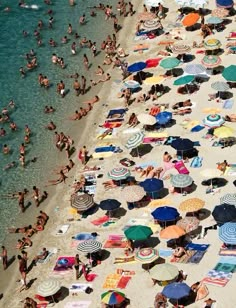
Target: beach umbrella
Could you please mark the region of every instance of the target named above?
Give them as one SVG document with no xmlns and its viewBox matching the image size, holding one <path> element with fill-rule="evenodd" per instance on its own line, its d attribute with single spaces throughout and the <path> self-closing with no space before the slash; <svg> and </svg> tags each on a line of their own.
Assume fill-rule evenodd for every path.
<svg viewBox="0 0 236 308">
<path fill-rule="evenodd" d="M 187 233 L 180 227 L 176 225 L 172 225 L 170 226 L 169 226 L 160 231 L 160 238 L 165 239 L 175 239 L 179 238 Z"/>
<path fill-rule="evenodd" d="M 220 48 L 221 47 L 221 43 L 218 39 L 212 38 L 207 40 L 204 43 L 204 48 L 207 50 L 215 50 Z"/>
<path fill-rule="evenodd" d="M 160 63 L 160 66 L 164 68 L 165 69 L 172 69 L 179 65 L 180 64 L 180 60 L 175 57 L 166 57 L 168 58 L 164 58 Z"/>
<path fill-rule="evenodd" d="M 163 59 L 161 58 L 152 58 L 150 59 L 149 59 L 145 61 L 146 65 L 146 68 L 151 68 L 156 67 L 160 64 L 158 63 Z"/>
<path fill-rule="evenodd" d="M 39 284 L 37 288 L 37 294 L 43 297 L 52 297 L 61 289 L 61 285 L 60 281 L 56 280 L 57 279 L 48 278 Z"/>
<path fill-rule="evenodd" d="M 127 142 L 125 146 L 127 149 L 131 149 L 137 147 L 141 142 L 142 144 L 143 139 L 145 135 L 142 131 L 140 132 L 139 132 L 130 137 Z"/>
<path fill-rule="evenodd" d="M 154 261 L 158 258 L 158 253 L 156 249 L 152 248 L 140 248 L 135 254 L 135 260 L 136 260 L 142 263 L 142 264 L 146 264 L 150 263 Z"/>
<path fill-rule="evenodd" d="M 179 214 L 176 208 L 171 207 L 167 206 L 162 206 L 157 208 L 156 208 L 151 214 L 155 220 L 157 220 L 163 222 L 172 221 L 176 220 L 179 216 Z"/>
<path fill-rule="evenodd" d="M 158 113 L 156 116 L 157 123 L 161 124 L 159 125 L 164 125 L 170 122 L 172 118 L 172 113 L 167 111 L 165 111 Z"/>
<path fill-rule="evenodd" d="M 184 188 L 190 186 L 192 184 L 193 180 L 189 175 L 185 174 L 179 174 L 175 175 L 172 175 L 171 178 L 171 183 L 173 187 L 180 188 Z"/>
<path fill-rule="evenodd" d="M 228 204 L 235 205 L 236 207 L 236 193 L 228 193 L 226 194 L 220 198 L 220 200 L 221 204 L 226 203 L 224 204 Z"/>
<path fill-rule="evenodd" d="M 146 63 L 144 62 L 137 62 L 135 63 L 131 64 L 133 65 L 128 66 L 127 71 L 132 73 L 141 71 L 142 70 L 146 67 Z"/>
<path fill-rule="evenodd" d="M 182 24 L 186 27 L 190 27 L 196 24 L 200 17 L 201 16 L 197 13 L 188 13 L 190 14 L 186 15 L 182 21 Z"/>
<path fill-rule="evenodd" d="M 192 149 L 194 146 L 194 142 L 189 139 L 185 138 L 178 138 L 173 141 L 172 140 L 171 147 L 172 147 L 178 151 L 182 151 L 182 152 Z"/>
<path fill-rule="evenodd" d="M 223 224 L 229 222 L 236 222 L 236 208 L 234 205 L 230 204 L 224 204 L 226 203 L 219 205 L 215 206 L 214 210 L 212 211 L 212 215 L 217 223 L 222 225 Z"/>
<path fill-rule="evenodd" d="M 203 120 L 203 124 L 206 126 L 210 128 L 219 127 L 224 124 L 225 120 L 224 119 L 221 115 L 217 114 L 213 114 L 206 116 Z"/>
<path fill-rule="evenodd" d="M 186 233 L 190 232 L 197 229 L 199 225 L 200 222 L 196 217 L 192 216 L 193 217 L 189 216 L 187 216 L 183 218 L 178 221 L 177 221 L 176 225 L 180 227 L 185 230 Z"/>
<path fill-rule="evenodd" d="M 211 15 L 215 17 L 223 18 L 227 16 L 228 16 L 229 12 L 227 9 L 223 8 L 217 8 L 213 10 L 212 9 Z"/>
<path fill-rule="evenodd" d="M 219 228 L 219 236 L 220 240 L 224 242 L 226 244 L 236 245 L 236 223 L 229 222 L 224 224 Z"/>
<path fill-rule="evenodd" d="M 144 240 L 151 236 L 153 233 L 151 228 L 147 226 L 139 225 L 134 225 L 136 226 L 132 226 L 125 230 L 124 233 L 127 238 L 127 239 L 134 240 Z"/>
<path fill-rule="evenodd" d="M 114 199 L 108 199 L 101 201 L 99 205 L 102 210 L 110 211 L 115 210 L 119 208 L 121 204 L 118 200 Z"/>
<path fill-rule="evenodd" d="M 122 190 L 122 195 L 126 202 L 132 203 L 140 201 L 146 194 L 145 190 L 141 186 L 137 185 L 130 185 L 132 186 L 128 186 L 124 187 L 123 192 Z"/>
<path fill-rule="evenodd" d="M 87 253 L 91 254 L 92 253 L 97 252 L 102 248 L 102 244 L 99 242 L 95 240 L 94 240 L 90 239 L 92 240 L 87 240 L 80 243 L 79 244 L 77 247 L 77 250 L 83 253 Z"/>
<path fill-rule="evenodd" d="M 144 28 L 148 30 L 153 30 L 158 28 L 159 26 L 160 28 L 160 23 L 159 19 L 150 19 L 152 20 L 148 20 L 144 21 L 143 26 L 142 24 L 143 28 Z M 151 1 L 153 0 L 149 0 Z"/>
<path fill-rule="evenodd" d="M 205 201 L 201 200 L 203 199 L 195 198 L 190 198 L 180 203 L 179 209 L 182 211 L 187 212 L 194 212 L 200 210 L 205 205 Z"/>
<path fill-rule="evenodd" d="M 216 5 L 217 7 L 226 8 L 230 8 L 234 6 L 234 1 L 232 0 L 216 0 Z"/>
<path fill-rule="evenodd" d="M 118 168 L 113 168 L 112 170 L 108 172 L 108 177 L 114 180 L 120 181 L 124 179 L 125 179 L 130 176 L 130 172 L 127 168 L 123 167 L 116 167 Z"/>
<path fill-rule="evenodd" d="M 152 179 L 147 179 L 144 181 L 140 183 L 140 186 L 144 188 L 144 189 L 147 193 L 152 199 L 156 199 L 158 196 L 157 197 L 157 192 L 161 190 L 164 187 L 163 182 L 162 180 L 154 178 L 150 178 Z"/>
<path fill-rule="evenodd" d="M 218 138 L 226 138 L 230 137 L 234 135 L 234 130 L 231 128 L 226 126 L 223 126 L 219 127 L 215 129 L 214 130 L 213 134 Z"/>
<path fill-rule="evenodd" d="M 164 0 L 159 1 L 157 0 L 146 0 L 144 1 L 147 6 L 154 7 L 158 7 L 160 2 L 161 3 L 163 4 Z"/>
<path fill-rule="evenodd" d="M 101 299 L 102 303 L 113 306 L 114 305 L 120 304 L 125 301 L 125 294 L 121 292 L 114 290 L 110 290 L 106 292 L 105 292 L 101 295 Z"/>
<path fill-rule="evenodd" d="M 208 2 L 208 0 L 193 0 L 195 1 L 191 0 L 175 0 L 175 1 L 179 6 L 184 7 L 193 7 L 195 8 L 200 7 L 204 7 Z"/>
<path fill-rule="evenodd" d="M 146 113 L 142 113 L 137 116 L 139 122 L 144 125 L 148 125 L 152 126 L 152 125 L 156 124 L 156 118 L 153 116 Z"/>
<path fill-rule="evenodd" d="M 140 86 L 139 82 L 132 80 L 128 80 L 124 82 L 124 86 L 127 88 L 133 89 L 137 89 L 141 87 Z"/>
<path fill-rule="evenodd" d="M 169 281 L 174 279 L 179 275 L 179 271 L 177 267 L 177 266 L 167 263 L 162 263 L 164 264 L 159 264 L 155 266 L 150 270 L 150 274 L 153 279 L 160 281 Z"/>
<path fill-rule="evenodd" d="M 218 24 L 222 23 L 224 21 L 220 18 L 215 16 L 209 16 L 211 17 L 207 18 L 206 23 L 209 24 L 215 25 Z"/>
<path fill-rule="evenodd" d="M 137 18 L 138 22 L 139 21 L 143 20 L 142 21 L 153 19 L 157 17 L 156 16 L 154 13 L 148 12 L 140 12 L 142 13 L 138 13 Z"/>
<path fill-rule="evenodd" d="M 207 68 L 214 68 L 218 66 L 221 62 L 221 58 L 219 56 L 213 55 L 209 55 L 207 56 L 208 55 L 204 56 L 202 60 L 201 61 L 202 65 L 203 65 Z"/>
<path fill-rule="evenodd" d="M 192 82 L 195 78 L 195 76 L 193 75 L 187 75 L 183 76 L 175 80 L 173 84 L 177 86 L 184 85 Z"/>
<path fill-rule="evenodd" d="M 94 205 L 94 201 L 92 196 L 88 194 L 73 194 L 71 197 L 71 206 L 76 209 L 76 210 L 81 212 L 89 209 Z"/>
<path fill-rule="evenodd" d="M 187 74 L 191 75 L 195 75 L 206 74 L 206 69 L 200 64 L 187 64 L 184 69 L 184 72 Z"/>
<path fill-rule="evenodd" d="M 177 43 L 175 44 L 171 47 L 173 55 L 174 54 L 185 54 L 191 51 L 191 47 L 190 46 L 183 43 Z"/>
<path fill-rule="evenodd" d="M 150 85 L 162 83 L 165 79 L 163 76 L 159 75 L 155 76 L 153 76 L 145 79 L 143 82 L 145 84 Z"/>
<path fill-rule="evenodd" d="M 191 290 L 191 289 L 187 284 L 179 282 L 176 282 L 169 284 L 163 288 L 162 294 L 168 298 L 176 300 L 178 300 L 184 297 L 188 296 Z"/>
<path fill-rule="evenodd" d="M 228 81 L 232 82 L 236 82 L 236 65 L 231 65 L 225 68 L 224 69 L 222 73 L 222 76 Z"/>
<path fill-rule="evenodd" d="M 151 144 L 141 144 L 137 147 L 132 149 L 130 153 L 131 156 L 134 157 L 141 157 L 149 153 L 150 153 L 153 148 Z"/>
<path fill-rule="evenodd" d="M 225 82 L 219 81 L 217 81 L 213 83 L 212 82 L 211 87 L 215 90 L 220 92 L 224 92 L 230 89 L 229 85 Z"/>
</svg>

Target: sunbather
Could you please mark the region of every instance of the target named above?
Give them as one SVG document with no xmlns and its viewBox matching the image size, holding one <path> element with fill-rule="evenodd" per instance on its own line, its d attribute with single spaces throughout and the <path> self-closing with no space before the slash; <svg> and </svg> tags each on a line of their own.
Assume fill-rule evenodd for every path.
<svg viewBox="0 0 236 308">
<path fill-rule="evenodd" d="M 114 129 L 110 128 L 106 130 L 102 133 L 102 134 L 97 137 L 97 139 L 103 139 L 107 136 L 112 135 L 113 130 Z"/>
<path fill-rule="evenodd" d="M 42 251 L 39 255 L 35 256 L 33 260 L 34 264 L 35 266 L 37 262 L 39 260 L 45 260 L 47 257 L 49 253 L 49 251 L 44 247 Z"/>
<path fill-rule="evenodd" d="M 235 122 L 236 122 L 236 114 L 231 114 L 229 115 L 225 115 L 224 119 L 226 120 L 224 121 Z"/>
<path fill-rule="evenodd" d="M 189 100 L 186 100 L 182 102 L 175 103 L 172 107 L 173 110 L 176 110 L 183 107 L 187 107 L 192 106 L 191 99 L 187 99 Z"/>
<path fill-rule="evenodd" d="M 177 258 L 180 258 L 186 254 L 187 254 L 187 251 L 182 247 L 177 247 L 174 251 L 173 256 Z"/>
<path fill-rule="evenodd" d="M 105 189 L 114 188 L 118 187 L 117 183 L 115 182 L 117 181 L 112 180 L 108 180 L 108 181 L 101 183 L 103 184 Z"/>
<path fill-rule="evenodd" d="M 177 110 L 172 113 L 175 115 L 182 115 L 189 114 L 193 111 L 192 110 L 191 108 L 185 108 L 187 109 Z"/>
<path fill-rule="evenodd" d="M 212 300 L 210 297 L 209 299 L 205 300 L 204 304 L 205 302 L 205 304 L 204 308 L 209 308 L 214 307 L 211 305 L 214 305 L 212 304 L 216 302 L 216 300 Z"/>
</svg>

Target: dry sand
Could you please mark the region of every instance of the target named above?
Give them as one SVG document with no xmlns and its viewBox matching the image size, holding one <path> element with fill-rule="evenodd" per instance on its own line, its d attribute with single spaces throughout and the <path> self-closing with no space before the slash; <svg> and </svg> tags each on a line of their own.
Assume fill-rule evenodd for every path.
<svg viewBox="0 0 236 308">
<path fill-rule="evenodd" d="M 28 291 L 19 292 L 20 284 L 15 282 L 20 277 L 15 265 L 11 267 L 2 275 L 1 283 L 8 286 L 0 303 L 0 307 L 23 307 L 19 302 L 27 296 L 34 297 L 38 284 L 50 276 L 53 267 L 58 256 L 76 255 L 76 248 L 70 248 L 71 238 L 74 234 L 81 232 L 95 232 L 99 234 L 98 240 L 103 243 L 109 234 L 123 234 L 122 227 L 132 218 L 152 219 L 150 213 L 152 209 L 148 208 L 135 209 L 129 212 L 116 223 L 107 227 L 94 227 L 90 221 L 105 214 L 100 210 L 94 215 L 80 221 L 69 222 L 70 227 L 66 235 L 58 237 L 54 235 L 59 226 L 68 222 L 70 205 L 69 201 L 71 189 L 68 184 L 73 182 L 73 174 L 67 185 L 56 187 L 55 193 L 46 210 L 50 213 L 50 219 L 45 231 L 33 238 L 34 247 L 28 250 L 29 262 L 42 247 L 55 247 L 60 251 L 51 258 L 49 263 L 44 265 L 38 264 L 28 275 L 28 280 L 37 278 Z M 199 155 L 203 157 L 203 164 L 201 168 L 192 168 L 187 164 L 191 175 L 198 188 L 188 197 L 199 197 L 206 201 L 205 209 L 212 210 L 219 201 L 220 197 L 226 193 L 235 191 L 233 184 L 234 177 L 225 177 L 230 181 L 226 187 L 221 188 L 220 192 L 213 195 L 205 193 L 205 188 L 201 184 L 202 178 L 199 171 L 209 168 L 216 169 L 216 163 L 225 159 L 230 163 L 235 163 L 234 148 L 211 147 L 212 142 L 203 138 L 206 130 L 196 133 L 191 133 L 180 125 L 184 118 L 201 121 L 205 115 L 202 110 L 207 107 L 217 107 L 222 108 L 222 103 L 208 102 L 208 93 L 214 93 L 210 86 L 212 82 L 219 80 L 225 81 L 222 76 L 218 75 L 211 77 L 209 81 L 202 84 L 200 89 L 197 93 L 190 96 L 185 95 L 184 99 L 188 97 L 197 104 L 189 116 L 176 116 L 176 125 L 167 129 L 169 135 L 179 135 L 200 142 Z M 111 256 L 92 270 L 99 276 L 92 283 L 93 292 L 89 295 L 80 292 L 78 297 L 69 295 L 55 307 L 64 307 L 66 302 L 78 300 L 86 300 L 91 301 L 90 307 L 100 307 L 100 294 L 106 291 L 102 287 L 107 274 L 115 272 L 117 268 L 132 270 L 136 273 L 132 278 L 125 290 L 122 290 L 131 301 L 130 307 L 152 308 L 155 295 L 163 289 L 159 286 L 152 286 L 150 275 L 142 269 L 140 263 L 128 264 L 113 264 L 114 258 L 123 254 L 123 249 L 110 249 Z M 112 74 L 112 80 L 103 86 L 99 94 L 101 101 L 95 106 L 94 110 L 85 123 L 86 127 L 79 141 L 78 148 L 85 143 L 91 154 L 97 141 L 95 137 L 99 131 L 98 124 L 102 124 L 109 108 L 122 106 L 123 100 L 116 98 L 122 84 L 115 81 L 121 80 L 120 69 L 113 69 Z M 122 189 L 120 188 L 104 191 L 102 182 L 108 179 L 107 172 L 114 167 L 120 166 L 119 160 L 124 157 L 130 157 L 124 145 L 130 135 L 121 132 L 128 127 L 124 125 L 117 130 L 115 144 L 121 146 L 124 152 L 105 159 L 101 161 L 93 159 L 89 161 L 90 166 L 96 165 L 101 166 L 102 170 L 98 172 L 104 174 L 103 178 L 98 180 L 95 202 L 99 203 L 102 199 L 114 198 L 122 202 L 122 206 L 127 209 L 126 203 L 122 197 Z M 178 268 L 184 270 L 188 275 L 186 282 L 189 285 L 201 280 L 209 270 L 214 268 L 219 258 L 218 253 L 221 243 L 218 237 L 217 231 L 209 231 L 204 239 L 194 241 L 200 243 L 209 243 L 210 247 L 201 262 L 197 265 L 185 264 L 176 264 Z M 136 43 L 134 39 L 136 16 L 125 18 L 124 26 L 119 35 L 119 42 L 130 55 L 127 59 L 129 63 L 157 57 L 157 53 L 160 48 L 157 43 L 162 37 L 147 41 L 151 48 L 142 54 L 131 52 Z M 217 307 L 229 308 L 234 307 L 235 299 L 234 291 L 235 281 L 235 274 L 227 285 L 223 288 L 208 285 L 209 296 L 217 301 Z M 135 158 L 136 164 L 155 160 L 161 167 L 163 153 L 167 150 L 172 154 L 176 153 L 172 148 L 165 146 L 155 146 L 152 151 L 141 159 Z M 177 94 L 172 78 L 164 81 L 164 85 L 169 86 L 172 90 L 157 100 L 161 103 L 174 103 L 182 100 L 184 96 Z M 177 16 L 177 7 L 174 1 L 166 4 L 170 11 L 163 23 L 165 31 L 170 30 Z M 142 113 L 153 104 L 149 100 L 146 104 L 132 104 L 126 116 L 126 121 L 132 112 Z M 201 41 L 200 31 L 188 32 L 181 28 L 181 32 L 185 37 L 184 43 L 191 44 L 193 40 Z M 220 40 L 224 49 L 226 42 L 226 37 L 230 30 L 234 29 L 234 22 L 228 25 L 226 30 L 220 33 L 216 32 L 214 36 Z M 171 200 L 170 205 L 178 208 L 179 203 L 187 198 L 180 195 L 168 195 L 167 198 Z M 222 63 L 225 67 L 233 63 L 235 55 L 221 55 Z M 74 275 L 60 279 L 62 286 L 66 287 L 75 282 Z M 199 63 L 203 55 L 196 53 L 196 48 L 191 51 L 197 57 L 192 63 Z M 165 71 L 158 67 L 149 70 L 157 76 Z M 135 8 L 139 13 L 142 9 L 142 1 L 136 1 Z M 203 301 L 192 304 L 188 307 L 203 307 Z M 79 162 L 74 177 L 78 178 L 81 166 Z M 215 9 L 215 2 L 211 0 L 208 9 Z M 143 92 L 147 92 L 150 86 L 143 85 Z M 167 189 L 170 185 L 169 180 L 165 180 L 164 184 Z M 166 246 L 165 242 L 161 241 L 157 248 Z M 228 110 L 222 109 L 221 115 L 225 115 Z M 235 113 L 234 107 L 229 113 Z M 158 238 L 158 231 L 153 236 Z M 131 173 L 139 180 L 137 174 Z M 85 282 L 83 277 L 78 281 Z M 232 123 L 227 126 L 235 127 Z M 102 106 L 105 102 L 109 106 Z M 229 18 L 234 21 L 234 17 Z M 235 94 L 235 90 L 230 91 Z M 85 260 L 81 253 L 81 258 Z"/>
</svg>

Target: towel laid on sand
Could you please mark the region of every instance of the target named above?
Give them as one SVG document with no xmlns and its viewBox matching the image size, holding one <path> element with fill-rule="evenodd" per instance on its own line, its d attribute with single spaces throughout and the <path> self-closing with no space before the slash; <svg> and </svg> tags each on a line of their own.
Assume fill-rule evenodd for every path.
<svg viewBox="0 0 236 308">
<path fill-rule="evenodd" d="M 131 279 L 131 277 L 129 276 L 122 276 L 119 281 L 117 285 L 117 288 L 124 289 L 125 289 L 127 285 Z"/>
<path fill-rule="evenodd" d="M 108 221 L 109 219 L 109 217 L 105 215 L 105 216 L 99 218 L 92 221 L 90 222 L 93 224 L 97 226 L 99 226 Z"/>
<path fill-rule="evenodd" d="M 236 269 L 236 264 L 219 263 L 218 263 L 217 264 L 214 268 L 215 271 L 218 271 L 228 273 L 234 273 Z"/>
<path fill-rule="evenodd" d="M 70 285 L 69 288 L 69 292 L 84 292 L 88 287 L 92 288 L 92 284 L 88 283 L 74 283 Z"/>
<path fill-rule="evenodd" d="M 103 285 L 103 288 L 108 289 L 114 289 L 116 288 L 119 281 L 121 277 L 121 275 L 119 274 L 110 274 L 106 276 L 105 281 Z"/>
<path fill-rule="evenodd" d="M 209 248 L 210 244 L 202 244 L 194 243 L 190 243 L 185 247 L 189 250 L 194 250 L 201 251 L 205 251 Z"/>
<path fill-rule="evenodd" d="M 106 241 L 103 246 L 103 248 L 125 248 L 127 244 L 126 241 L 120 240 L 108 240 L 110 239 L 106 240 Z"/>
<path fill-rule="evenodd" d="M 91 306 L 91 301 L 71 301 L 66 303 L 65 302 L 64 308 L 89 308 L 90 304 Z"/>
<path fill-rule="evenodd" d="M 66 234 L 70 226 L 69 224 L 65 224 L 61 226 L 57 229 L 56 235 L 58 236 Z"/>
<path fill-rule="evenodd" d="M 233 264 L 236 265 L 236 258 L 234 257 L 228 256 L 224 257 L 225 256 L 221 257 L 220 256 L 219 263 Z"/>
</svg>

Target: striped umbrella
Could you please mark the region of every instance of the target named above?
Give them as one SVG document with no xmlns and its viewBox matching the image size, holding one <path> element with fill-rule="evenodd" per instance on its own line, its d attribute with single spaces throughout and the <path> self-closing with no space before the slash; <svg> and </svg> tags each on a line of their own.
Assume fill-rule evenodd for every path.
<svg viewBox="0 0 236 308">
<path fill-rule="evenodd" d="M 101 301 L 106 304 L 110 306 L 111 304 L 111 306 L 115 305 L 120 304 L 125 301 L 125 294 L 118 291 L 112 290 L 108 290 L 110 291 L 104 292 L 101 296 Z"/>
<path fill-rule="evenodd" d="M 206 116 L 203 120 L 204 125 L 211 128 L 218 127 L 219 127 L 225 123 L 223 122 L 225 122 L 223 117 L 220 116 L 222 115 L 216 114 L 213 114 Z"/>
<path fill-rule="evenodd" d="M 206 56 L 208 55 L 204 56 L 202 60 L 201 61 L 202 64 L 207 68 L 214 68 L 218 66 L 222 62 L 220 57 L 219 56 L 211 55 Z"/>
<path fill-rule="evenodd" d="M 228 16 L 229 12 L 227 9 L 223 8 L 217 8 L 213 10 L 212 9 L 211 15 L 216 17 L 223 18 L 227 16 Z"/>
<path fill-rule="evenodd" d="M 175 54 L 185 54 L 191 51 L 191 47 L 188 45 L 181 43 L 177 43 L 173 45 L 172 48 L 172 53 Z"/>
<path fill-rule="evenodd" d="M 55 295 L 60 289 L 61 287 L 60 281 L 59 281 L 55 279 L 49 278 L 40 283 L 37 289 L 37 294 L 44 297 L 47 297 Z"/>
<path fill-rule="evenodd" d="M 234 6 L 234 1 L 232 0 L 216 0 L 216 6 L 219 7 L 226 8 L 230 8 Z"/>
<path fill-rule="evenodd" d="M 236 243 L 236 223 L 232 222 L 226 222 L 228 223 L 224 223 L 219 229 L 219 236 L 220 240 L 227 244 L 235 245 Z"/>
<path fill-rule="evenodd" d="M 123 167 L 116 167 L 118 168 L 113 168 L 112 170 L 108 172 L 108 177 L 114 180 L 120 181 L 121 180 L 125 179 L 130 176 L 130 172 L 127 168 Z"/>
<path fill-rule="evenodd" d="M 194 216 L 190 217 L 192 216 L 187 216 L 179 220 L 176 224 L 178 226 L 185 230 L 186 233 L 190 232 L 197 229 L 199 225 L 200 221 L 195 217 Z"/>
<path fill-rule="evenodd" d="M 198 198 L 191 198 L 181 202 L 181 203 L 179 207 L 180 210 L 186 212 L 194 212 L 199 210 L 205 205 L 205 201 L 202 200 Z"/>
<path fill-rule="evenodd" d="M 156 122 L 156 118 L 154 116 L 144 113 L 142 113 L 137 116 L 139 122 L 144 125 L 151 125 L 151 126 L 155 124 Z"/>
<path fill-rule="evenodd" d="M 172 175 L 171 178 L 171 185 L 172 183 L 173 187 L 180 188 L 184 188 L 190 186 L 192 184 L 193 180 L 190 175 L 184 174 L 178 174 L 176 175 Z"/>
<path fill-rule="evenodd" d="M 215 90 L 221 92 L 222 92 L 226 91 L 230 89 L 229 85 L 225 82 L 221 81 L 217 81 L 213 83 L 212 82 L 211 87 Z"/>
<path fill-rule="evenodd" d="M 189 64 L 185 66 L 184 71 L 186 74 L 193 75 L 205 74 L 206 73 L 206 69 L 200 64 Z"/>
<path fill-rule="evenodd" d="M 168 57 L 164 59 L 160 62 L 160 66 L 164 68 L 165 69 L 172 69 L 179 65 L 180 61 L 180 60 L 175 57 Z"/>
<path fill-rule="evenodd" d="M 76 210 L 81 212 L 89 209 L 94 205 L 94 201 L 92 196 L 88 194 L 83 194 L 79 195 L 77 194 L 73 194 L 71 198 L 71 206 L 76 209 Z"/>
<path fill-rule="evenodd" d="M 176 3 L 181 7 L 193 7 L 195 8 L 200 7 L 204 7 L 208 2 L 208 0 L 193 0 L 195 1 L 191 0 L 175 0 Z"/>
<path fill-rule="evenodd" d="M 140 144 L 141 144 L 145 135 L 142 131 L 140 132 L 139 132 L 129 138 L 125 146 L 128 149 L 132 149 L 136 147 Z"/>
<path fill-rule="evenodd" d="M 215 50 L 220 48 L 221 47 L 221 43 L 218 39 L 212 38 L 213 39 L 208 39 L 208 40 L 204 42 L 204 46 L 206 50 Z"/>
<path fill-rule="evenodd" d="M 220 203 L 223 204 L 223 203 L 228 204 L 235 205 L 236 207 L 236 193 L 228 193 L 226 194 L 220 198 Z"/>
<path fill-rule="evenodd" d="M 153 20 L 148 20 L 144 21 L 143 26 L 144 28 L 149 30 L 154 29 L 158 29 L 156 28 L 160 27 L 160 23 L 159 19 L 151 19 Z"/>
<path fill-rule="evenodd" d="M 215 25 L 218 24 L 222 23 L 224 21 L 220 18 L 215 16 L 209 16 L 211 17 L 207 18 L 206 23 L 209 24 Z"/>
<path fill-rule="evenodd" d="M 175 239 L 179 238 L 187 233 L 180 227 L 176 225 L 172 225 L 170 226 L 169 226 L 160 231 L 160 238 L 165 239 Z"/>
<path fill-rule="evenodd" d="M 125 201 L 131 203 L 140 201 L 146 194 L 145 190 L 141 186 L 137 185 L 133 185 L 131 186 L 127 186 L 123 189 L 122 194 L 123 198 L 124 196 Z"/>
<path fill-rule="evenodd" d="M 155 261 L 158 257 L 158 253 L 156 249 L 152 248 L 142 248 L 138 250 L 135 255 L 135 259 L 143 264 L 151 263 L 151 262 Z"/>
<path fill-rule="evenodd" d="M 77 250 L 83 253 L 93 253 L 98 251 L 102 248 L 102 244 L 99 242 L 95 240 L 87 240 L 82 242 L 77 246 Z"/>
<path fill-rule="evenodd" d="M 154 13 L 148 12 L 140 12 L 142 13 L 138 13 L 137 18 L 138 22 L 139 21 L 143 20 L 142 21 L 153 19 L 157 17 L 156 16 Z"/>
<path fill-rule="evenodd" d="M 169 281 L 175 279 L 179 274 L 179 270 L 177 266 L 167 263 L 162 263 L 164 264 L 159 264 L 154 267 L 150 270 L 150 274 L 152 278 L 161 281 Z"/>
</svg>

